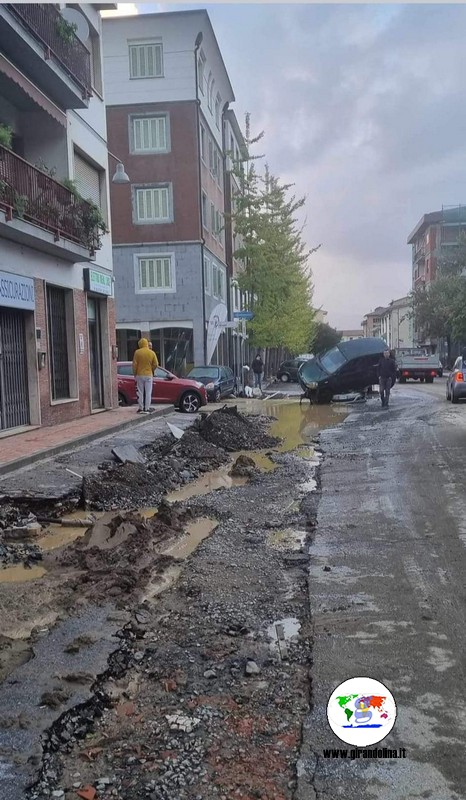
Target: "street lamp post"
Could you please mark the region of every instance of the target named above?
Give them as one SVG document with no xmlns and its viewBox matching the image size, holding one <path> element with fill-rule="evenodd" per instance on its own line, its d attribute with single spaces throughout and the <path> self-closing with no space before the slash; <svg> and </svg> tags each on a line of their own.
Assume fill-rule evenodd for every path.
<svg viewBox="0 0 466 800">
<path fill-rule="evenodd" d="M 128 175 L 125 171 L 124 165 L 119 158 L 109 151 L 108 150 L 108 155 L 112 158 L 117 162 L 116 169 L 115 173 L 112 178 L 112 182 L 118 185 L 130 183 L 130 179 Z"/>
</svg>

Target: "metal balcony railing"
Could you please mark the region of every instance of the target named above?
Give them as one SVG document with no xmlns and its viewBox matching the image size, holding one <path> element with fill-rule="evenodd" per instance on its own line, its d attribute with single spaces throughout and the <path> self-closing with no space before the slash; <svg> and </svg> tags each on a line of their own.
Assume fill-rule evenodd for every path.
<svg viewBox="0 0 466 800">
<path fill-rule="evenodd" d="M 15 217 L 25 220 L 53 233 L 56 241 L 61 237 L 89 249 L 91 255 L 101 247 L 100 235 L 102 230 L 99 220 L 100 215 L 97 209 L 90 203 L 77 196 L 67 188 L 8 149 L 0 145 L 0 208 L 6 211 L 8 221 Z"/>
<path fill-rule="evenodd" d="M 80 87 L 84 98 L 92 95 L 92 88 L 90 54 L 85 46 L 69 27 L 63 17 L 54 5 L 38 4 L 8 4 L 9 9 L 44 47 L 45 57 L 54 59 Z"/>
</svg>

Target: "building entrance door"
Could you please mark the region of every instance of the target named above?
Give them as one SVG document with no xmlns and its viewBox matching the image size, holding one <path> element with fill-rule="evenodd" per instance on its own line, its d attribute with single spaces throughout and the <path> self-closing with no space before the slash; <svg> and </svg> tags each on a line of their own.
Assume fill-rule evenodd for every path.
<svg viewBox="0 0 466 800">
<path fill-rule="evenodd" d="M 94 298 L 88 297 L 87 303 L 88 313 L 88 332 L 91 387 L 91 405 L 92 409 L 103 408 L 103 379 L 102 356 L 102 345 L 101 312 L 100 301 Z"/>
<path fill-rule="evenodd" d="M 30 425 L 29 393 L 24 312 L 2 308 L 0 312 L 0 430 Z"/>
</svg>

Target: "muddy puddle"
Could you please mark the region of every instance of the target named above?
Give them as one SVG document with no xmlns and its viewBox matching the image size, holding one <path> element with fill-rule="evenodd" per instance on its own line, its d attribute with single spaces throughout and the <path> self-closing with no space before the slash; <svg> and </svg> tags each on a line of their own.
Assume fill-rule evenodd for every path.
<svg viewBox="0 0 466 800">
<path fill-rule="evenodd" d="M 164 551 L 164 555 L 168 555 L 179 560 L 187 558 L 199 545 L 199 544 L 213 532 L 218 525 L 218 521 L 210 518 L 198 518 L 186 526 L 186 535 L 183 536 L 182 539 Z"/>
<path fill-rule="evenodd" d="M 34 566 L 27 568 L 22 565 L 13 565 L 0 570 L 0 584 L 13 583 L 23 583 L 33 581 L 42 577 L 46 571 L 44 567 L 40 566 Z"/>
<path fill-rule="evenodd" d="M 184 501 L 189 499 L 207 494 L 218 489 L 245 485 L 249 479 L 245 477 L 232 477 L 228 473 L 231 468 L 231 463 L 218 469 L 203 475 L 197 479 L 174 491 L 169 493 L 166 497 L 167 501 L 172 503 Z"/>
<path fill-rule="evenodd" d="M 270 428 L 270 435 L 282 438 L 283 442 L 277 449 L 281 452 L 287 452 L 308 444 L 322 429 L 338 425 L 348 413 L 347 408 L 343 406 L 326 405 L 318 406 L 311 406 L 307 400 L 300 405 L 298 400 L 290 401 L 273 401 L 262 403 L 262 413 L 272 416 L 277 418 Z M 310 459 L 314 453 L 310 448 L 306 448 L 306 454 Z"/>
<path fill-rule="evenodd" d="M 301 625 L 298 619 L 294 617 L 289 617 L 276 621 L 268 627 L 267 632 L 268 637 L 271 643 L 270 646 L 272 653 L 279 655 L 282 659 L 287 658 L 288 652 L 287 645 L 298 639 Z"/>
</svg>

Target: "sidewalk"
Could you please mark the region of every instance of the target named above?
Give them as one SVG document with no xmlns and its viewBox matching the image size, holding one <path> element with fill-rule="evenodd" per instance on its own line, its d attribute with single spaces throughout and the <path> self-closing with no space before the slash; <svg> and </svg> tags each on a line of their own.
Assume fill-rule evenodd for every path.
<svg viewBox="0 0 466 800">
<path fill-rule="evenodd" d="M 108 411 L 99 412 L 73 421 L 49 427 L 41 427 L 8 436 L 0 439 L 0 475 L 33 463 L 41 459 L 55 455 L 74 446 L 82 445 L 104 436 L 147 421 L 150 419 L 170 414 L 175 410 L 172 404 L 159 405 L 152 406 L 153 410 L 152 415 L 137 414 L 137 406 L 121 407 Z"/>
</svg>

